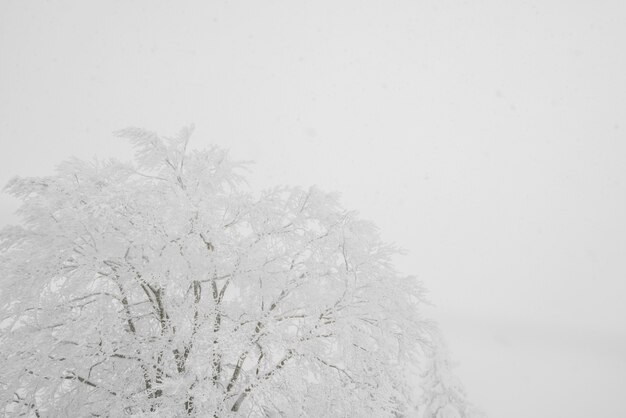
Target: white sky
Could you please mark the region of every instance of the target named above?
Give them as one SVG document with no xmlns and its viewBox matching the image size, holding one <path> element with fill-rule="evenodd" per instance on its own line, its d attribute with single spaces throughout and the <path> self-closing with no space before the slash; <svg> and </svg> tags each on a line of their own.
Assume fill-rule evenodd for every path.
<svg viewBox="0 0 626 418">
<path fill-rule="evenodd" d="M 5 183 L 14 175 L 45 175 L 69 155 L 130 158 L 130 148 L 110 132 L 133 124 L 169 135 L 190 122 L 196 123 L 195 147 L 213 143 L 230 149 L 234 159 L 257 160 L 252 179 L 257 188 L 278 184 L 311 185 L 342 192 L 344 205 L 377 222 L 387 240 L 396 242 L 410 252 L 397 265 L 425 282 L 448 340 L 471 398 L 494 418 L 622 417 L 626 395 L 626 62 L 626 3 L 618 1 L 364 1 L 100 1 L 0 1 L 0 183 Z M 0 196 L 0 224 L 15 221 L 16 201 Z"/>
</svg>

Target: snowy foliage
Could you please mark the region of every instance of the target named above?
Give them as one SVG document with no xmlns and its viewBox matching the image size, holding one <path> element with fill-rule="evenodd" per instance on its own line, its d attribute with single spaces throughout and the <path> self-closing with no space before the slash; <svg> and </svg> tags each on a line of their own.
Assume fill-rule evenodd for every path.
<svg viewBox="0 0 626 418">
<path fill-rule="evenodd" d="M 448 349 L 441 336 L 438 332 L 432 332 L 432 340 L 428 352 L 428 359 L 425 364 L 421 385 L 423 391 L 418 409 L 421 411 L 420 418 L 483 418 L 484 414 L 470 403 L 467 399 L 463 385 L 453 371 L 453 366 Z"/>
<path fill-rule="evenodd" d="M 192 152 L 187 149 L 191 128 L 170 139 L 138 129 L 119 131 L 136 146 L 135 163 L 67 161 L 59 166 L 56 175 L 40 178 L 14 178 L 6 189 L 23 202 L 19 211 L 23 224 L 4 229 L 1 236 L 0 407 L 7 416 L 266 417 L 374 417 L 401 416 L 418 401 L 414 398 L 415 369 L 429 332 L 428 322 L 420 317 L 421 289 L 415 278 L 399 276 L 389 261 L 396 249 L 381 242 L 375 226 L 340 208 L 336 196 L 313 189 L 277 188 L 254 195 L 246 190 L 242 164 L 232 162 L 221 148 Z"/>
</svg>

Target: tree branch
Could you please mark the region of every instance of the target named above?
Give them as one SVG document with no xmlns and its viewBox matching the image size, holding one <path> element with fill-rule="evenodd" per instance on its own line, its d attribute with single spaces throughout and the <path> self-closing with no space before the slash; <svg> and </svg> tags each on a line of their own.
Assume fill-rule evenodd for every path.
<svg viewBox="0 0 626 418">
<path fill-rule="evenodd" d="M 79 381 L 80 382 L 86 385 L 94 388 L 103 390 L 114 396 L 117 396 L 117 393 L 108 389 L 104 388 L 93 382 L 74 373 L 75 372 L 70 372 L 69 371 L 70 375 L 62 376 L 62 379 Z"/>
<path fill-rule="evenodd" d="M 231 409 L 231 411 L 236 412 L 238 411 L 241 405 L 251 391 L 264 381 L 267 380 L 284 367 L 288 360 L 292 358 L 296 351 L 290 348 L 280 361 L 269 371 L 262 375 L 262 377 L 252 384 L 246 387 L 242 393 L 238 397 Z"/>
</svg>

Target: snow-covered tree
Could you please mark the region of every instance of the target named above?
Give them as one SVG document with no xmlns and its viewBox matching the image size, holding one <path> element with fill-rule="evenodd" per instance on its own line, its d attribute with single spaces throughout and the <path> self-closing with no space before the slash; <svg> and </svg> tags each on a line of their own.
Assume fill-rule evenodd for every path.
<svg viewBox="0 0 626 418">
<path fill-rule="evenodd" d="M 374 226 L 338 206 L 336 196 L 314 189 L 278 188 L 255 194 L 248 191 L 241 173 L 245 165 L 231 161 L 224 150 L 188 151 L 190 128 L 169 139 L 135 128 L 119 132 L 135 144 L 136 159 L 134 163 L 69 161 L 60 165 L 55 175 L 39 178 L 14 178 L 6 189 L 21 200 L 21 225 L 2 230 L 0 253 L 0 407 L 7 416 L 78 417 L 88 416 L 311 417 L 375 417 L 398 416 L 415 404 L 412 371 L 419 360 L 421 343 L 426 339 L 428 323 L 419 316 L 421 288 L 414 278 L 400 276 L 389 261 L 397 249 L 382 242 Z"/>
<path fill-rule="evenodd" d="M 483 413 L 471 404 L 468 400 L 462 383 L 453 371 L 454 365 L 451 360 L 449 351 L 440 333 L 435 330 L 431 335 L 431 341 L 427 349 L 427 360 L 424 364 L 424 370 L 422 376 L 421 387 L 423 392 L 419 403 L 420 418 L 480 418 L 484 417 Z"/>
</svg>

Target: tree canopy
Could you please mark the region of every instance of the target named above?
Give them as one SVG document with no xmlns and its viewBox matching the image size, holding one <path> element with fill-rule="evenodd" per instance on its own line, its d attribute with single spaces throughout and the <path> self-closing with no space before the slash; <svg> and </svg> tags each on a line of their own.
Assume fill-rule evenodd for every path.
<svg viewBox="0 0 626 418">
<path fill-rule="evenodd" d="M 132 142 L 137 152 L 133 163 L 68 161 L 61 164 L 54 175 L 38 178 L 15 178 L 6 186 L 9 193 L 22 200 L 20 226 L 5 227 L 0 236 L 1 297 L 0 338 L 0 395 L 5 415 L 69 416 L 358 417 L 400 416 L 415 405 L 415 367 L 429 340 L 429 322 L 420 316 L 422 288 L 414 277 L 400 276 L 390 261 L 397 249 L 382 242 L 374 225 L 341 208 L 335 195 L 315 189 L 280 187 L 254 194 L 247 189 L 243 174 L 247 165 L 230 160 L 225 150 L 215 147 L 201 151 L 189 150 L 190 127 L 170 139 L 133 127 L 118 133 Z"/>
</svg>

